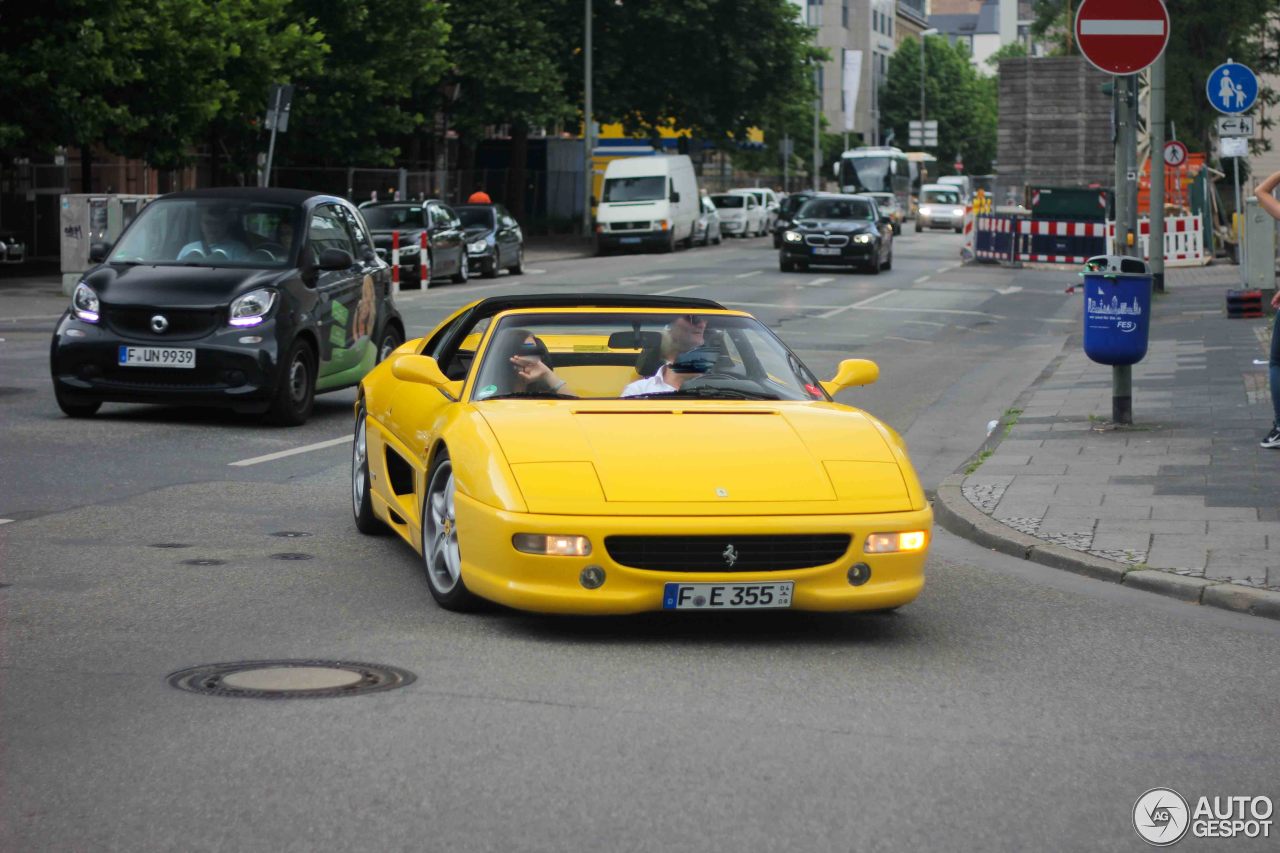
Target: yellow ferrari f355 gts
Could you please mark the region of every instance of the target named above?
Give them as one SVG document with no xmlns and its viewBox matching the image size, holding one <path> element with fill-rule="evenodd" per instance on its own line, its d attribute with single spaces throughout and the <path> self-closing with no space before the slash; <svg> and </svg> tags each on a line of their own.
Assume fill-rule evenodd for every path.
<svg viewBox="0 0 1280 853">
<path fill-rule="evenodd" d="M 884 610 L 911 602 L 922 589 L 933 515 L 899 436 L 875 417 L 831 399 L 841 388 L 870 384 L 879 376 L 875 362 L 845 359 L 831 381 L 819 381 L 776 335 L 750 315 L 707 300 L 661 296 L 544 295 L 493 297 L 460 309 L 425 337 L 405 343 L 361 381 L 355 409 L 352 496 L 357 529 L 368 534 L 391 528 L 421 554 L 429 590 L 441 607 L 467 611 L 483 599 L 524 610 L 551 613 L 616 614 L 656 610 L 795 609 L 821 611 Z"/>
</svg>

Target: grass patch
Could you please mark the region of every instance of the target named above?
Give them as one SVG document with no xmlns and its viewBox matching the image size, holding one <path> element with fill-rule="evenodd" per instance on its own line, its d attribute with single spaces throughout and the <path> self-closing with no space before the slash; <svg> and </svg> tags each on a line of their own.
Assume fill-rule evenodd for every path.
<svg viewBox="0 0 1280 853">
<path fill-rule="evenodd" d="M 990 449 L 984 449 L 978 456 L 978 457 L 965 468 L 965 474 L 969 475 L 973 473 L 992 455 L 994 451 Z"/>
<path fill-rule="evenodd" d="M 1005 411 L 1005 424 L 1003 429 L 1002 436 L 1007 438 L 1018 421 L 1019 417 L 1023 411 L 1022 409 L 1011 409 Z"/>
</svg>

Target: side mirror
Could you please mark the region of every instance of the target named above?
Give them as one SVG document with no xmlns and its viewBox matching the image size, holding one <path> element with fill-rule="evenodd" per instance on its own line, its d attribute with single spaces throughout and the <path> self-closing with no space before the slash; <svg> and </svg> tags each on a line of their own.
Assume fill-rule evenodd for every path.
<svg viewBox="0 0 1280 853">
<path fill-rule="evenodd" d="M 680 192 L 672 192 L 669 197 L 669 201 L 672 203 L 680 203 Z"/>
<path fill-rule="evenodd" d="M 349 269 L 354 263 L 354 259 L 350 252 L 342 249 L 329 248 L 321 251 L 317 265 L 319 269 L 328 271 Z"/>
<path fill-rule="evenodd" d="M 111 251 L 113 244 L 109 242 L 94 242 L 90 247 L 88 259 L 92 263 L 101 263 L 105 261 Z"/>
<path fill-rule="evenodd" d="M 879 373 L 878 365 L 874 362 L 866 359 L 847 359 L 840 362 L 836 375 L 832 380 L 821 382 L 822 386 L 832 397 L 843 388 L 868 385 L 877 381 Z"/>
<path fill-rule="evenodd" d="M 888 225 L 892 224 L 892 217 L 885 215 L 881 215 L 878 219 L 878 223 L 881 225 Z"/>
<path fill-rule="evenodd" d="M 435 359 L 429 356 L 410 354 L 397 357 L 391 366 L 393 376 L 403 381 L 426 385 L 440 389 L 454 400 L 459 398 L 464 384 L 462 380 L 450 380 L 444 373 Z"/>
</svg>

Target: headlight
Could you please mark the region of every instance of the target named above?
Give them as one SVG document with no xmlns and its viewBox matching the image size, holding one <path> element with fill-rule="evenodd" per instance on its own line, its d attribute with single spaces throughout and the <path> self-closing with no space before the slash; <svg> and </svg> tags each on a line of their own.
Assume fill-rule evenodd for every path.
<svg viewBox="0 0 1280 853">
<path fill-rule="evenodd" d="M 872 553 L 912 552 L 923 550 L 927 542 L 927 533 L 923 531 L 909 531 L 907 532 L 879 533 L 869 534 L 864 545 L 864 553 Z"/>
<path fill-rule="evenodd" d="M 89 323 L 97 323 L 99 319 L 100 304 L 98 296 L 92 288 L 82 281 L 77 284 L 72 297 L 72 312 L 77 319 Z"/>
<path fill-rule="evenodd" d="M 802 241 L 803 237 L 799 232 L 793 231 L 787 231 L 784 236 L 784 241 L 792 243 L 798 243 Z"/>
<path fill-rule="evenodd" d="M 589 539 L 583 536 L 571 535 L 515 534 L 512 539 L 513 546 L 519 551 L 526 553 L 553 556 L 588 556 L 591 552 L 591 545 Z"/>
<path fill-rule="evenodd" d="M 866 244 L 872 242 L 873 239 L 871 235 L 867 234 L 859 234 L 854 236 L 854 242 L 862 244 Z"/>
<path fill-rule="evenodd" d="M 955 217 L 963 216 L 965 213 L 965 208 L 954 208 L 952 212 Z"/>
<path fill-rule="evenodd" d="M 668 230 L 669 226 L 669 220 L 659 220 L 654 222 L 653 226 L 655 230 L 659 230 L 664 231 Z"/>
<path fill-rule="evenodd" d="M 920 215 L 929 216 L 932 214 L 932 209 L 928 206 L 921 206 L 917 209 Z"/>
<path fill-rule="evenodd" d="M 485 252 L 488 248 L 487 240 L 481 239 L 468 244 L 468 251 L 476 254 Z"/>
<path fill-rule="evenodd" d="M 253 326 L 261 323 L 272 308 L 276 299 L 276 291 L 264 288 L 251 291 L 234 300 L 230 309 L 230 324 L 234 326 Z"/>
<path fill-rule="evenodd" d="M 415 255 L 419 252 L 420 248 L 419 244 L 411 242 L 400 246 L 399 249 L 399 253 L 401 257 Z"/>
</svg>

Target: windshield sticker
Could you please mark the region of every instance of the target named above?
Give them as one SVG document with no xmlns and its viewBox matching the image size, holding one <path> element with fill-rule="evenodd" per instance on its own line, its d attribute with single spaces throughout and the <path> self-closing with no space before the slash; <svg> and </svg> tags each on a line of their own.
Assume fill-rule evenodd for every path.
<svg viewBox="0 0 1280 853">
<path fill-rule="evenodd" d="M 496 385 L 492 384 L 484 387 L 479 390 L 476 395 L 477 399 L 484 399 L 497 393 L 498 389 Z"/>
</svg>

